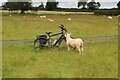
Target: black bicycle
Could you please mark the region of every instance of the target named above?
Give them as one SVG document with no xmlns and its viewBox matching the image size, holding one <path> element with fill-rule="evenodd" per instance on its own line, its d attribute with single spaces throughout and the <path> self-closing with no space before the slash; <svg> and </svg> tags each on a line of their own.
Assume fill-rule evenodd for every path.
<svg viewBox="0 0 120 80">
<path fill-rule="evenodd" d="M 65 27 L 63 27 L 65 26 L 61 24 L 59 27 L 61 30 L 61 32 L 60 33 L 52 34 L 52 32 L 46 32 L 47 35 L 38 35 L 34 41 L 34 48 L 38 47 L 37 46 L 36 43 L 38 42 L 39 45 L 38 45 L 41 50 L 48 42 L 48 46 L 46 47 L 51 48 L 55 46 L 59 47 L 60 49 L 60 46 L 63 40 L 66 41 L 66 40 L 65 36 L 64 36 L 67 31 Z M 52 37 L 55 36 L 60 35 L 61 33 L 61 36 L 57 39 L 53 40 Z M 57 45 L 58 43 L 58 46 Z"/>
</svg>

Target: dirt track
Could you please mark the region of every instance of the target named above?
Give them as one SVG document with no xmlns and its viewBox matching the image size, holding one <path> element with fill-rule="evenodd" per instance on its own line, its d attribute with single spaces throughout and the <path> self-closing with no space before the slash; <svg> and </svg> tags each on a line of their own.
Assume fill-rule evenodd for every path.
<svg viewBox="0 0 120 80">
<path fill-rule="evenodd" d="M 101 37 L 94 37 L 84 38 L 80 38 L 83 39 L 84 42 L 98 42 L 102 41 L 111 40 L 118 39 L 118 36 L 105 36 Z M 2 40 L 2 44 L 4 45 L 13 44 L 33 44 L 33 41 L 35 40 Z M 0 42 L 1 42 L 1 41 L 0 40 Z"/>
</svg>

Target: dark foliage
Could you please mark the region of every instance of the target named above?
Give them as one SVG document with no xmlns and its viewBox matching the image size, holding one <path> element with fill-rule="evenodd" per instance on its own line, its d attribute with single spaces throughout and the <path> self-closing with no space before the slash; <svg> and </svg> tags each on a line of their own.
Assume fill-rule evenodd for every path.
<svg viewBox="0 0 120 80">
<path fill-rule="evenodd" d="M 21 13 L 24 13 L 24 11 L 30 10 L 32 6 L 31 4 L 33 3 L 29 2 L 7 2 L 3 5 L 4 7 L 5 8 L 9 10 L 9 11 L 20 10 L 21 10 Z"/>
<path fill-rule="evenodd" d="M 81 5 L 83 7 L 80 9 L 86 9 L 86 7 L 85 7 L 87 4 L 87 0 L 79 0 L 78 3 L 78 7 L 77 5 L 78 9 Z"/>
<path fill-rule="evenodd" d="M 120 0 L 117 4 L 118 9 L 120 10 Z"/>
<path fill-rule="evenodd" d="M 112 15 L 120 15 L 120 10 L 97 10 L 93 12 L 95 13 L 93 14 L 98 15 L 109 15 L 107 16 Z"/>
<path fill-rule="evenodd" d="M 48 0 L 46 4 L 46 9 L 48 10 L 52 10 L 56 9 L 59 2 L 56 2 L 56 0 Z"/>
<path fill-rule="evenodd" d="M 89 10 L 95 10 L 100 9 L 98 8 L 102 5 L 98 2 L 97 3 L 92 1 L 88 3 L 87 6 Z"/>
</svg>

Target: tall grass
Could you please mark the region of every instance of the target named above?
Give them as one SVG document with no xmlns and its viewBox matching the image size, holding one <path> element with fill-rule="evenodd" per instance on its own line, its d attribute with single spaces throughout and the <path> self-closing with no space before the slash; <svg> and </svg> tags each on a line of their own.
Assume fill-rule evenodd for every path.
<svg viewBox="0 0 120 80">
<path fill-rule="evenodd" d="M 54 48 L 50 50 L 46 48 L 43 48 L 45 49 L 39 51 L 39 50 L 34 51 L 33 46 L 31 45 L 3 45 L 3 78 L 116 78 L 118 75 L 118 44 L 117 40 L 109 40 L 111 41 L 98 42 L 88 43 L 90 42 L 84 43 L 84 55 L 80 55 L 76 52 L 78 51 L 72 51 L 72 50 L 68 52 L 66 47 L 64 45 L 61 49 L 55 48 Z"/>
<path fill-rule="evenodd" d="M 71 34 L 75 37 L 92 37 L 99 36 L 114 35 L 118 35 L 117 17 L 114 16 L 112 20 L 109 20 L 106 15 L 106 17 L 102 16 L 88 15 L 46 15 L 48 19 L 49 18 L 50 18 L 54 20 L 54 22 L 50 22 L 46 19 L 42 19 L 36 15 L 24 15 L 27 17 L 23 17 L 19 15 L 12 15 L 11 17 L 7 15 L 5 17 L 3 14 L 2 19 L 2 24 L 3 22 L 2 29 L 2 36 L 4 40 L 23 39 L 34 39 L 36 35 L 43 34 L 45 34 L 46 31 L 52 31 L 54 33 L 60 32 L 60 30 L 58 26 L 63 23 L 68 30 L 68 32 L 73 33 Z M 73 19 L 70 21 L 66 20 L 69 18 Z"/>
<path fill-rule="evenodd" d="M 0 78 L 2 78 L 2 41 L 1 43 L 2 37 L 2 18 L 0 13 Z"/>
</svg>

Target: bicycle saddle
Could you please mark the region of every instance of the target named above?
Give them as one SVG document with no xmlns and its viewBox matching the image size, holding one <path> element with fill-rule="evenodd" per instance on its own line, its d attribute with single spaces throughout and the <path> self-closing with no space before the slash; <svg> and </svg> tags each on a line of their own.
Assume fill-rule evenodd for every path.
<svg viewBox="0 0 120 80">
<path fill-rule="evenodd" d="M 48 35 L 52 33 L 53 32 L 46 32 Z"/>
</svg>

